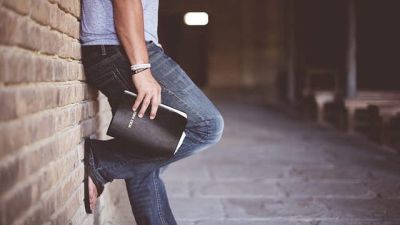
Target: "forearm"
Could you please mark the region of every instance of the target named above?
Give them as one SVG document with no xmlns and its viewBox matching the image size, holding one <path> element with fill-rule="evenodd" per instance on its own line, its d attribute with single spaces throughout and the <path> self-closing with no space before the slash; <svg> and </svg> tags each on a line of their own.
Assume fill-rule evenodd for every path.
<svg viewBox="0 0 400 225">
<path fill-rule="evenodd" d="M 147 63 L 149 62 L 146 44 L 145 45 L 144 30 L 143 10 L 141 0 L 113 0 L 114 10 L 114 19 L 116 31 L 118 36 L 131 64 L 136 64 Z"/>
</svg>

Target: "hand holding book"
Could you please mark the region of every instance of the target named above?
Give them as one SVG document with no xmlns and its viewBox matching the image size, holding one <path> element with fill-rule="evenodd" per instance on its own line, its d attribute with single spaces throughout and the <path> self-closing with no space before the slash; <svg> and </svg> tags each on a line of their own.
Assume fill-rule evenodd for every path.
<svg viewBox="0 0 400 225">
<path fill-rule="evenodd" d="M 132 145 L 133 151 L 137 151 L 138 154 L 158 158 L 169 158 L 173 156 L 182 143 L 185 137 L 184 129 L 185 129 L 187 121 L 187 115 L 183 112 L 163 104 L 159 104 L 157 115 L 154 119 L 144 116 L 141 118 L 137 116 L 137 112 L 132 110 L 132 102 L 134 102 L 137 96 L 135 93 L 125 90 L 120 102 L 107 130 L 107 134 L 113 137 L 127 142 Z"/>
</svg>

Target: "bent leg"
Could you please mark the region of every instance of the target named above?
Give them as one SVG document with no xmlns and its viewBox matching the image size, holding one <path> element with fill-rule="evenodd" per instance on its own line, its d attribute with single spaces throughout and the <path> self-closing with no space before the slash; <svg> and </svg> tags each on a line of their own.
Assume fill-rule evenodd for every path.
<svg viewBox="0 0 400 225">
<path fill-rule="evenodd" d="M 149 173 L 156 169 L 205 149 L 210 146 L 218 142 L 222 135 L 224 124 L 224 120 L 220 113 L 214 105 L 207 97 L 193 82 L 177 63 L 164 53 L 162 49 L 151 43 L 148 48 L 152 74 L 162 87 L 162 103 L 178 109 L 187 113 L 188 117 L 188 121 L 185 131 L 186 137 L 175 155 L 170 159 L 158 159 L 152 160 L 140 158 L 135 155 L 136 147 L 117 139 L 102 141 L 96 140 L 92 142 L 96 169 L 104 182 L 108 182 L 114 179 L 125 179 L 136 176 L 140 173 Z M 98 74 L 93 74 L 92 77 L 97 76 L 96 79 L 105 80 L 109 82 L 99 86 L 100 90 L 107 95 L 109 101 L 114 113 L 118 97 L 117 92 L 121 92 L 126 89 L 136 92 L 135 88 L 131 79 L 131 72 L 129 62 L 126 56 L 123 52 L 119 52 L 115 57 L 113 61 L 107 63 L 113 63 L 112 69 L 109 73 L 112 78 L 103 78 Z"/>
<path fill-rule="evenodd" d="M 92 145 L 95 170 L 102 179 L 103 183 L 109 182 L 115 179 L 125 179 L 132 210 L 139 225 L 148 224 L 176 224 L 171 211 L 164 185 L 159 176 L 160 168 L 164 168 L 171 163 L 189 156 L 205 149 L 218 142 L 221 138 L 224 126 L 224 120 L 220 113 L 214 105 L 192 81 L 177 63 L 169 57 L 159 48 L 154 45 L 148 45 L 152 74 L 162 87 L 162 103 L 186 112 L 188 116 L 188 122 L 185 129 L 186 137 L 175 155 L 169 159 L 145 159 L 135 155 L 135 147 L 117 139 L 104 141 L 92 140 Z M 91 76 L 102 81 L 99 89 L 107 96 L 114 114 L 118 98 L 118 93 L 126 89 L 136 92 L 132 82 L 129 62 L 122 52 L 113 62 L 113 70 L 109 73 L 113 77 L 95 77 L 96 73 Z"/>
</svg>

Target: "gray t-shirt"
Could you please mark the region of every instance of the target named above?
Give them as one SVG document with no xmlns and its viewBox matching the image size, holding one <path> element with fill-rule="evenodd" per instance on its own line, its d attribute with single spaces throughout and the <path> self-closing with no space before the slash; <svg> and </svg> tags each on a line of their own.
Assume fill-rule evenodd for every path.
<svg viewBox="0 0 400 225">
<path fill-rule="evenodd" d="M 112 0 L 82 0 L 81 23 L 80 38 L 82 45 L 97 45 L 101 44 L 106 45 L 118 45 L 120 44 L 116 33 L 114 24 Z M 146 41 L 152 41 L 156 44 L 161 47 L 158 41 L 157 26 L 158 28 L 158 16 L 159 0 L 142 0 L 144 23 L 144 32 Z"/>
</svg>

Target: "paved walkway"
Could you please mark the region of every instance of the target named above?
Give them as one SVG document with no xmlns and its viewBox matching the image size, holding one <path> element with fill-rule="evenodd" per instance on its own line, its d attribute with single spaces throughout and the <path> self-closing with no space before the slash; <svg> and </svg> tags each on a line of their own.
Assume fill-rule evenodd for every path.
<svg viewBox="0 0 400 225">
<path fill-rule="evenodd" d="M 220 100 L 217 104 L 225 118 L 225 129 L 222 141 L 218 145 L 199 154 L 170 166 L 164 175 L 172 208 L 180 225 L 379 225 L 400 225 L 400 157 L 379 147 L 355 137 L 349 137 L 330 129 L 320 127 L 294 119 L 286 114 L 265 106 L 238 103 Z M 133 219 L 123 189 L 120 204 L 126 208 L 123 216 L 116 215 L 121 221 L 116 220 L 115 224 L 122 225 L 132 224 Z"/>
</svg>

